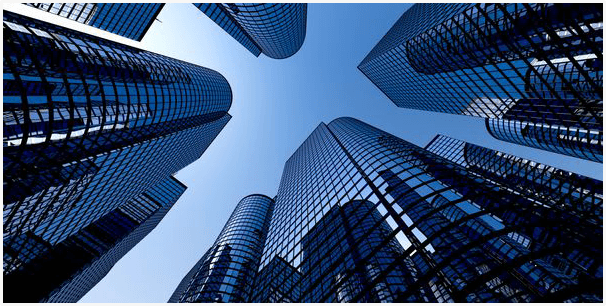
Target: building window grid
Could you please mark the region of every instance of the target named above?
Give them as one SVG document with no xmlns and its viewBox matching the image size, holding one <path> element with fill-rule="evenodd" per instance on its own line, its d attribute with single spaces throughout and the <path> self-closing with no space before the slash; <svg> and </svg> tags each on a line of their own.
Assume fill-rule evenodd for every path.
<svg viewBox="0 0 606 306">
<path fill-rule="evenodd" d="M 306 14 L 307 8 L 306 4 L 260 4 L 241 3 L 237 4 L 197 4 L 195 5 L 248 49 L 257 56 L 262 52 L 270 57 L 279 59 L 291 56 L 299 50 L 304 40 L 306 31 Z M 226 24 L 221 25 L 222 14 L 231 21 Z M 250 45 L 256 46 L 253 51 Z"/>
<path fill-rule="evenodd" d="M 266 229 L 269 224 L 269 219 L 273 210 L 273 200 L 267 197 L 259 195 L 252 195 L 245 198 L 239 203 L 208 253 L 201 260 L 201 265 L 193 268 L 197 270 L 184 292 L 180 293 L 179 301 L 212 301 L 235 302 L 248 300 L 251 292 L 256 271 L 256 265 L 261 255 Z M 250 264 L 245 266 L 238 263 L 239 262 Z M 229 262 L 220 263 L 228 259 Z"/>
<path fill-rule="evenodd" d="M 164 5 L 156 3 L 133 3 L 127 4 L 113 3 L 77 3 L 73 4 L 57 3 L 50 4 L 38 3 L 28 3 L 27 5 L 82 23 L 96 27 L 124 37 L 139 41 L 141 40 L 149 28 Z"/>
<path fill-rule="evenodd" d="M 543 123 L 539 124 L 531 122 L 523 122 L 515 120 L 499 119 L 486 119 L 486 125 L 489 132 L 495 138 L 541 149 L 598 162 L 603 162 L 603 131 L 585 130 L 577 128 Z"/>
<path fill-rule="evenodd" d="M 521 293 L 520 292 L 516 293 L 510 290 L 509 287 L 505 288 L 502 282 L 498 285 L 500 281 L 497 279 L 491 281 L 487 280 L 487 284 L 493 284 L 488 286 L 495 290 L 507 291 L 508 289 L 511 296 L 512 300 L 513 299 L 517 298 L 521 300 L 526 300 L 530 297 Z M 474 215 L 470 215 L 467 219 L 479 218 L 480 216 L 487 215 L 491 215 L 491 213 L 487 211 L 481 211 Z M 265 256 L 268 252 L 270 253 L 279 254 L 280 252 L 275 251 L 275 249 L 271 247 L 271 239 L 268 243 L 268 247 L 266 247 Z M 511 232 L 511 228 L 507 230 L 505 230 L 496 233 L 499 235 L 493 234 L 494 237 L 501 237 Z M 443 191 L 438 189 L 434 194 L 439 194 L 444 192 L 444 190 L 449 190 L 453 187 L 443 187 Z M 412 188 L 419 191 L 421 185 L 428 184 L 431 182 L 426 182 Z M 438 239 L 435 237 L 426 237 L 427 241 L 433 239 Z M 434 195 L 430 194 L 425 196 L 427 200 Z M 360 158 L 360 159 L 364 160 L 366 156 L 362 156 L 360 157 L 356 157 L 356 159 Z M 379 166 L 384 165 L 389 163 L 389 161 L 379 164 Z M 273 224 L 272 222 L 272 227 L 275 227 L 275 220 Z M 282 188 L 284 188 L 284 180 L 282 183 Z M 455 189 L 450 191 L 457 193 Z M 314 301 L 318 301 L 322 299 L 317 299 Z M 437 182 L 437 180 L 435 179 L 432 181 Z M 287 165 L 286 171 L 288 171 L 288 167 Z M 457 196 L 461 199 L 461 195 Z M 417 173 L 416 176 L 421 175 Z M 305 201 L 309 203 L 309 200 Z M 459 200 L 460 202 L 465 200 Z M 497 213 L 499 211 L 493 211 Z M 279 195 L 279 200 L 281 197 Z M 279 209 L 276 210 L 279 211 Z M 274 251 L 271 250 L 274 249 Z M 545 277 L 547 276 L 542 276 Z M 549 281 L 552 282 L 554 281 Z M 460 292 L 459 295 L 460 297 Z"/>
<path fill-rule="evenodd" d="M 170 149 L 171 146 L 167 146 L 149 145 L 144 142 L 140 144 L 138 149 L 132 150 L 128 147 L 118 150 L 112 150 L 114 157 L 109 159 L 101 155 L 93 156 L 78 162 L 89 161 L 95 168 L 94 172 L 108 174 L 92 179 L 94 176 L 89 175 L 78 178 L 74 175 L 77 173 L 70 173 L 66 179 L 70 184 L 63 184 L 53 189 L 44 190 L 38 194 L 37 199 L 27 196 L 25 202 L 5 206 L 5 217 L 7 208 L 13 210 L 12 214 L 15 220 L 29 220 L 30 224 L 39 223 L 36 228 L 27 227 L 11 228 L 18 232 L 22 230 L 36 232 L 36 234 L 45 237 L 56 243 L 68 237 L 70 232 L 73 232 L 97 219 L 110 209 L 124 203 L 123 198 L 126 193 L 132 191 L 124 186 L 117 186 L 113 191 L 123 195 L 112 203 L 104 203 L 100 202 L 106 192 L 102 190 L 100 182 L 109 183 L 109 178 L 119 178 L 126 175 L 131 171 L 139 171 L 141 175 L 145 174 L 145 169 L 141 163 L 149 163 L 150 159 L 143 156 L 137 161 L 132 158 L 139 152 L 156 149 Z M 145 54 L 144 55 L 131 53 L 129 57 L 122 57 L 122 54 L 129 54 L 119 50 L 121 46 L 110 42 L 106 42 L 97 40 L 93 43 L 86 40 L 78 39 L 67 31 L 55 26 L 44 26 L 39 22 L 12 14 L 5 13 L 5 34 L 12 34 L 15 39 L 19 33 L 26 33 L 35 39 L 27 42 L 53 43 L 57 47 L 74 52 L 83 59 L 83 62 L 102 64 L 103 62 L 90 57 L 93 53 L 106 55 L 115 51 L 116 57 L 131 63 L 136 63 L 134 60 L 138 58 L 142 58 L 150 59 L 149 55 Z M 179 137 L 169 136 L 175 139 L 173 140 L 175 148 L 186 144 L 182 142 L 188 137 L 192 137 L 192 141 L 187 141 L 187 146 L 201 148 L 208 145 L 222 127 L 229 119 L 229 115 L 224 115 L 223 119 L 219 120 L 213 125 L 209 125 L 203 129 L 191 129 L 199 135 L 182 133 L 181 141 Z M 179 62 L 176 62 L 190 72 L 194 72 L 192 75 L 206 81 L 217 82 L 223 82 L 226 80 L 220 76 L 206 76 L 215 72 L 199 67 L 191 67 Z M 138 87 L 133 90 L 126 90 L 126 108 L 122 108 L 126 112 L 132 112 L 137 120 L 142 113 L 133 109 L 134 104 L 130 103 L 130 95 L 136 96 L 140 99 L 143 99 Z M 90 114 L 95 114 L 103 116 L 116 114 L 117 117 L 120 112 L 113 105 L 108 108 L 109 112 L 103 112 L 99 107 L 90 109 L 90 105 L 95 105 L 93 101 L 86 99 L 89 109 Z M 197 159 L 203 150 L 198 153 L 191 152 L 184 155 L 182 159 L 174 164 L 181 164 L 185 165 L 191 161 Z M 218 92 L 226 98 L 228 108 L 231 97 L 231 93 L 227 84 L 223 90 L 221 86 L 212 85 L 220 91 Z M 83 117 L 88 114 L 82 112 L 84 108 L 72 108 L 69 112 L 69 117 L 78 116 Z M 99 84 L 108 84 L 113 87 L 114 92 L 119 93 L 115 83 L 111 78 L 109 83 L 100 80 L 98 73 L 96 79 Z M 109 140 L 103 133 L 90 133 L 96 143 L 101 139 Z M 162 65 L 162 69 L 170 69 L 174 63 L 160 57 L 160 62 L 164 62 L 168 65 Z M 73 203 L 83 203 L 85 202 L 100 209 L 97 211 L 92 211 L 87 209 L 87 205 L 78 205 Z M 41 119 L 45 117 L 40 113 L 40 109 L 32 108 L 36 116 L 31 117 Z M 67 113 L 59 111 L 55 113 L 55 118 L 60 117 L 64 117 Z M 83 139 L 75 138 L 81 148 L 85 149 Z M 5 257 L 5 271 L 10 271 L 14 268 L 8 267 L 12 264 L 7 262 Z M 199 105 L 197 112 L 204 111 L 209 107 L 202 107 Z M 176 172 L 177 168 L 172 170 L 166 169 L 158 169 L 158 171 L 163 171 L 167 170 L 171 173 Z M 112 64 L 121 63 L 110 57 L 108 57 Z M 131 157 L 127 159 L 121 159 L 124 154 L 131 154 Z M 22 205 L 23 211 L 14 210 L 18 205 Z M 70 220 L 71 227 L 66 227 L 64 222 Z M 147 103 L 151 102 L 155 104 L 155 99 L 146 99 Z M 84 188 L 82 187 L 94 182 L 91 188 Z M 192 122 L 190 128 L 198 120 L 186 119 Z M 13 29 L 20 32 L 6 32 L 7 29 Z M 211 98 L 206 91 L 200 97 L 205 96 Z M 214 110 L 219 110 L 225 106 L 214 107 Z M 176 116 L 166 112 L 167 117 L 170 114 L 173 120 Z M 176 111 L 186 111 L 185 109 L 181 109 L 175 108 Z M 11 57 L 5 56 L 5 63 Z M 112 164 L 112 160 L 119 156 L 119 158 Z M 23 213 L 27 211 L 29 213 L 23 218 Z M 152 175 L 157 175 L 158 173 L 148 172 Z M 90 126 L 90 122 L 88 119 L 86 125 Z M 113 132 L 118 132 L 118 129 L 114 128 Z M 23 141 L 22 145 L 27 144 L 27 141 Z M 88 54 L 87 57 L 81 57 L 84 54 Z M 181 76 L 182 74 L 181 70 L 177 70 Z M 93 38 L 82 34 L 86 38 Z M 122 152 L 122 154 L 114 155 L 118 152 Z M 164 94 L 164 91 L 160 91 L 159 94 Z M 23 248 L 24 253 L 29 252 Z M 31 256 L 26 254 L 18 256 Z M 147 86 L 142 90 L 147 91 Z M 27 205 L 33 205 L 29 209 Z M 59 101 L 54 104 L 60 105 Z M 46 219 L 45 221 L 41 223 L 42 219 Z M 15 24 L 14 22 L 20 23 L 20 25 Z M 72 84 L 79 84 L 78 81 Z M 118 168 L 119 163 L 122 167 Z M 20 43 L 24 44 L 25 40 Z M 75 101 L 70 103 L 73 105 Z M 213 110 L 212 106 L 209 110 Z M 155 178 L 149 181 L 154 181 Z M 46 30 L 39 30 L 42 28 Z"/>
<path fill-rule="evenodd" d="M 411 70 L 409 58 L 411 52 L 400 49 L 393 41 L 396 35 L 416 39 L 429 39 L 450 42 L 447 37 L 442 36 L 457 31 L 461 34 L 455 42 L 465 40 L 470 46 L 474 45 L 483 56 L 490 56 L 487 51 L 479 47 L 478 43 L 485 42 L 470 35 L 486 32 L 489 27 L 493 33 L 501 35 L 505 23 L 510 24 L 520 16 L 526 15 L 536 19 L 542 11 L 549 9 L 551 5 L 537 4 L 482 5 L 478 4 L 459 13 L 445 12 L 436 7 L 432 9 L 418 5 L 409 10 L 407 18 L 413 18 L 415 9 L 425 9 L 434 13 L 439 12 L 444 16 L 451 14 L 455 16 L 428 31 L 439 31 L 432 35 L 417 35 L 414 31 L 424 32 L 423 26 L 410 27 L 409 33 L 395 33 L 406 21 L 404 15 L 358 67 L 399 106 L 487 117 L 499 117 L 508 111 L 509 106 L 493 114 L 489 105 L 481 107 L 481 101 L 475 105 L 468 102 L 481 100 L 464 96 L 470 89 L 456 88 L 456 86 L 472 86 L 470 91 L 496 106 L 503 100 L 517 101 L 520 105 L 523 99 L 536 97 L 523 112 L 518 112 L 518 118 L 526 117 L 534 122 L 546 119 L 539 107 L 547 108 L 559 120 L 566 124 L 572 123 L 587 127 L 586 118 L 594 118 L 593 122 L 597 122 L 596 129 L 601 131 L 601 90 L 595 90 L 599 85 L 592 71 L 584 67 L 583 60 L 575 59 L 576 53 L 591 52 L 601 60 L 600 25 L 584 20 L 565 24 L 567 34 L 583 43 L 574 47 L 582 51 L 567 51 L 572 45 L 566 41 L 549 26 L 542 27 L 549 33 L 551 40 L 547 40 L 539 28 L 530 33 L 535 39 L 525 38 L 526 46 L 522 45 L 520 41 L 505 41 L 504 45 L 514 57 L 510 58 L 497 47 L 493 50 L 503 61 L 492 61 L 477 68 L 456 67 L 459 75 L 455 72 L 426 75 L 422 75 Z M 537 44 L 553 44 L 552 50 L 558 50 L 568 60 L 562 65 L 579 70 L 573 79 L 572 68 L 558 68 L 557 60 L 544 60 L 542 66 L 536 66 L 536 60 L 531 63 L 521 51 L 531 47 L 538 51 Z M 580 107 L 586 112 L 580 117 L 578 111 L 565 104 L 558 109 L 551 108 L 550 103 L 542 103 L 546 92 L 558 100 L 568 95 L 578 100 Z M 535 82 L 541 87 L 524 87 L 522 83 L 517 84 L 526 78 L 524 73 L 532 73 L 536 78 Z M 410 86 L 415 82 L 433 90 L 417 93 L 401 83 L 407 80 Z M 552 87 L 553 79 L 544 79 L 542 67 L 548 67 L 553 73 L 548 76 L 556 79 L 565 87 Z M 495 86 L 486 86 L 479 83 L 493 76 L 497 78 L 489 83 Z M 585 84 L 584 89 L 570 82 L 576 78 Z M 422 64 L 430 64 L 453 59 L 443 58 L 436 61 L 426 60 Z M 441 88 L 450 90 L 455 96 L 448 95 L 440 91 Z M 422 47 L 409 40 L 408 45 L 418 49 Z M 425 103 L 416 100 L 422 95 L 424 96 Z M 445 47 L 436 47 L 437 52 L 443 52 Z M 595 98 L 586 91 L 599 93 Z M 461 56 L 450 51 L 451 57 Z M 598 98 L 598 105 L 591 101 Z M 397 55 L 386 62 L 389 56 Z M 427 100 L 428 93 L 433 98 Z M 432 83 L 423 83 L 430 79 Z M 597 13 L 592 13 L 595 19 Z"/>
<path fill-rule="evenodd" d="M 166 207 L 161 212 L 156 209 L 149 210 L 144 207 L 150 205 L 158 208 L 159 202 L 145 194 L 113 212 L 123 209 L 135 210 L 140 209 L 147 210 L 150 217 L 145 217 L 134 223 L 121 218 L 117 215 L 107 216 L 95 223 L 90 225 L 82 231 L 65 242 L 60 243 L 58 247 L 59 253 L 55 252 L 56 247 L 49 249 L 46 255 L 47 260 L 55 260 L 66 255 L 61 255 L 61 249 L 72 249 L 77 252 L 85 251 L 91 254 L 91 265 L 84 268 L 74 275 L 75 279 L 69 279 L 53 290 L 40 301 L 57 302 L 77 301 L 108 272 L 111 267 L 118 260 L 150 231 L 151 231 L 181 194 L 186 187 L 172 178 L 172 184 L 179 184 L 170 202 L 165 202 Z M 43 269 L 38 272 L 39 279 L 52 279 L 55 275 L 43 276 L 50 271 Z M 170 192 L 165 188 L 173 185 L 157 184 L 151 192 L 161 189 Z M 23 282 L 23 279 L 14 279 L 10 273 L 4 277 L 10 281 Z M 96 236 L 95 228 L 106 233 L 106 236 Z M 35 271 L 41 267 L 29 265 L 24 268 Z M 30 296 L 41 297 L 41 292 L 33 291 Z M 33 254 L 39 254 L 48 250 L 30 251 Z M 135 230 L 134 226 L 143 225 Z M 82 282 L 82 279 L 86 279 L 90 281 Z M 87 246 L 82 250 L 83 244 Z M 103 254 L 100 258 L 97 254 Z M 5 265 L 7 259 L 5 254 Z M 137 208 L 137 204 L 142 206 Z"/>
<path fill-rule="evenodd" d="M 78 47 L 77 52 L 81 53 L 83 52 L 81 48 L 79 48 Z M 113 128 L 115 131 L 117 123 L 115 123 Z M 140 112 L 136 112 L 136 114 L 138 117 L 141 113 Z M 88 126 L 90 124 L 90 120 L 88 120 L 87 123 Z M 58 113 L 58 115 L 63 116 L 62 113 Z M 115 111 L 111 113 L 116 113 L 116 117 L 117 115 L 117 113 Z M 101 136 L 102 135 L 98 134 L 97 140 L 99 136 Z M 78 111 L 78 109 L 75 109 L 75 111 Z M 9 25 L 11 24 L 9 23 L 8 23 Z M 82 115 L 79 116 L 82 117 Z M 40 116 L 37 117 L 40 118 Z M 81 139 L 84 140 L 84 138 Z M 119 121 L 118 119 L 117 121 Z M 50 136 L 49 134 L 48 136 Z M 52 120 L 52 117 L 51 118 Z M 128 119 L 127 120 L 128 122 Z M 48 137 L 47 138 L 48 140 Z"/>
</svg>

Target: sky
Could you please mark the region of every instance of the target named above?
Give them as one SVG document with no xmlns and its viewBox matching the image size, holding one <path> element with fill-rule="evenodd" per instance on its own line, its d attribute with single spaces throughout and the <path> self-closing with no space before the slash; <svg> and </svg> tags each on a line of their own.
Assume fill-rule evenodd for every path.
<svg viewBox="0 0 606 306">
<path fill-rule="evenodd" d="M 216 70 L 228 80 L 233 92 L 233 102 L 229 112 L 233 117 L 200 159 L 178 172 L 176 177 L 189 188 L 163 220 L 149 235 L 118 262 L 105 278 L 79 302 L 166 302 L 182 278 L 213 243 L 238 201 L 249 194 L 258 193 L 275 196 L 286 160 L 320 123 L 344 116 L 354 117 L 419 146 L 424 146 L 438 133 L 602 180 L 602 165 L 575 158 L 495 140 L 485 130 L 484 119 L 398 108 L 356 68 L 360 62 L 411 4 L 308 4 L 307 33 L 303 47 L 289 59 L 277 60 L 262 55 L 257 58 L 191 4 L 175 3 L 165 6 L 143 40 L 139 43 L 18 4 L 8 5 L 7 9 L 175 58 Z"/>
</svg>

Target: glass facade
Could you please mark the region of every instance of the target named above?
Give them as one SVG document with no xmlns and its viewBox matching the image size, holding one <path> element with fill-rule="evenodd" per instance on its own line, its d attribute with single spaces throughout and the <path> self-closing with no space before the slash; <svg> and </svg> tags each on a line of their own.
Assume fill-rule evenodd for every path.
<svg viewBox="0 0 606 306">
<path fill-rule="evenodd" d="M 501 140 L 536 148 L 602 163 L 603 161 L 603 130 L 589 130 L 577 127 L 537 123 L 525 121 L 491 118 L 486 118 L 486 125 L 488 132 L 494 137 Z"/>
<path fill-rule="evenodd" d="M 75 303 L 102 279 L 108 273 L 115 263 L 156 227 L 186 189 L 184 185 L 171 176 L 124 205 L 117 208 L 84 228 L 76 234 L 54 246 L 29 233 L 21 236 L 14 243 L 36 250 L 37 257 L 27 258 L 18 256 L 19 265 L 13 265 L 4 277 L 4 299 L 8 302 L 62 302 Z M 5 246 L 5 260 L 13 255 L 14 246 Z"/>
<path fill-rule="evenodd" d="M 267 240 L 261 267 L 269 266 L 276 256 L 282 258 L 301 273 L 299 282 L 281 288 L 299 301 L 376 301 L 480 302 L 555 301 L 598 301 L 602 299 L 600 286 L 589 286 L 588 278 L 601 283 L 601 245 L 589 237 L 602 237 L 601 206 L 601 187 L 590 191 L 598 203 L 591 208 L 593 218 L 569 207 L 586 205 L 585 199 L 567 198 L 576 204 L 564 205 L 558 196 L 548 198 L 527 192 L 520 194 L 526 186 L 474 173 L 455 163 L 351 118 L 340 118 L 327 125 L 321 124 L 286 163 Z M 381 221 L 361 228 L 385 228 L 385 234 L 375 236 L 368 233 L 362 237 L 385 237 L 379 242 L 368 243 L 372 250 L 354 265 L 358 269 L 347 269 L 348 255 L 355 259 L 355 249 L 342 233 L 344 226 L 333 228 L 324 221 L 336 206 L 346 207 L 351 201 L 363 201 L 379 212 Z M 320 247 L 314 253 L 306 244 L 307 236 L 326 230 L 314 240 L 314 245 L 327 246 L 339 245 L 340 250 L 326 251 Z M 265 287 L 261 284 L 254 290 L 265 296 L 272 296 L 264 291 L 278 286 Z M 378 258 L 378 264 L 371 265 Z"/>
<path fill-rule="evenodd" d="M 602 149 L 603 27 L 602 4 L 416 4 L 406 11 L 402 16 L 357 67 L 398 107 L 466 115 L 520 121 L 523 126 L 541 126 L 541 132 L 522 134 L 515 129 L 506 128 L 508 135 L 491 131 L 498 139 L 601 162 Z M 493 121 L 504 127 L 510 125 L 504 121 Z"/>
<path fill-rule="evenodd" d="M 256 56 L 262 53 L 271 58 L 282 59 L 292 56 L 301 48 L 306 36 L 307 4 L 303 3 L 199 3 L 194 5 L 214 21 L 247 49 Z"/>
<path fill-rule="evenodd" d="M 164 5 L 160 3 L 28 3 L 28 5 L 53 14 L 107 31 L 133 40 L 140 41 L 153 23 Z"/>
<path fill-rule="evenodd" d="M 264 288 L 254 292 L 252 301 L 258 303 L 268 302 L 273 303 L 290 303 L 300 301 L 299 296 L 300 290 L 292 290 L 300 284 L 302 273 L 297 269 L 284 259 L 279 256 L 275 256 L 259 273 L 257 279 L 255 288 Z"/>
<path fill-rule="evenodd" d="M 86 230 L 165 181 L 170 176 L 199 158 L 231 118 L 227 112 L 231 105 L 232 95 L 228 81 L 215 71 L 8 12 L 4 12 L 3 94 L 4 194 L 4 278 L 25 268 L 28 261 L 40 265 L 51 261 L 44 252 L 74 240 Z M 39 299 L 52 299 L 41 294 Z M 32 274 L 18 274 L 23 278 Z"/>
<path fill-rule="evenodd" d="M 238 204 L 215 242 L 208 251 L 192 269 L 181 282 L 169 300 L 171 302 L 250 302 L 254 282 L 256 278 L 262 252 L 271 216 L 273 211 L 274 201 L 267 196 L 255 194 L 243 198 Z"/>
<path fill-rule="evenodd" d="M 312 280 L 311 284 L 318 283 L 318 286 L 310 286 L 311 290 L 305 296 L 304 302 L 312 302 L 322 299 L 326 302 L 352 302 L 355 296 L 360 298 L 356 302 L 373 302 L 377 301 L 394 302 L 394 294 L 406 289 L 402 281 L 406 278 L 408 270 L 405 263 L 390 271 L 387 277 L 390 281 L 380 281 L 370 288 L 364 288 L 363 285 L 371 281 L 390 264 L 395 262 L 396 256 L 405 250 L 394 238 L 389 236 L 392 230 L 379 212 L 374 208 L 375 204 L 364 200 L 355 200 L 346 203 L 342 206 L 333 206 L 307 234 L 301 240 L 302 249 L 305 259 L 300 266 L 301 273 L 308 276 Z M 326 286 L 336 289 L 324 298 Z M 330 267 L 330 271 L 323 269 L 323 267 Z"/>
<path fill-rule="evenodd" d="M 247 302 L 602 302 L 603 256 L 602 182 L 531 161 L 439 135 L 424 149 L 352 118 L 339 118 L 328 124 L 321 123 L 286 162 L 274 207 L 252 295 Z M 223 274 L 231 259 L 224 248 L 208 252 L 203 259 L 213 252 L 217 274 Z"/>
<path fill-rule="evenodd" d="M 526 196 L 534 195 L 560 202 L 560 205 L 564 205 L 580 214 L 585 218 L 596 224 L 602 224 L 602 181 L 582 176 L 572 172 L 566 171 L 530 160 L 455 139 L 442 135 L 438 135 L 424 148 L 462 166 L 478 175 L 507 184 L 509 188 L 514 189 Z"/>
</svg>

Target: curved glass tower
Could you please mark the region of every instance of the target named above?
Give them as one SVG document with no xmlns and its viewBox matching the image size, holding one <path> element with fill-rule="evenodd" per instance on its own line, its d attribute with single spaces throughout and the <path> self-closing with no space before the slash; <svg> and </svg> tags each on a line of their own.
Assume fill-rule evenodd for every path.
<svg viewBox="0 0 606 306">
<path fill-rule="evenodd" d="M 4 86 L 3 90 L 4 197 L 4 278 L 17 271 L 38 271 L 29 266 L 51 265 L 53 252 L 99 222 L 168 180 L 175 173 L 200 157 L 231 118 L 228 112 L 233 97 L 228 82 L 216 71 L 8 12 L 4 12 Z M 129 233 L 117 231 L 117 236 L 105 241 L 104 247 L 90 246 L 93 255 L 79 267 L 74 267 L 74 272 L 98 259 Z M 25 296 L 51 300 L 50 291 Z M 99 231 L 93 231 L 101 236 L 87 236 L 85 241 L 103 240 L 105 236 Z M 111 257 L 110 268 L 121 255 Z M 59 274 L 66 281 L 75 275 Z M 53 285 L 62 286 L 59 279 L 55 279 Z M 48 290 L 59 289 L 48 284 Z M 36 273 L 32 272 L 27 277 L 35 277 Z"/>
<path fill-rule="evenodd" d="M 357 67 L 399 107 L 517 121 L 526 126 L 541 126 L 542 132 L 525 134 L 505 135 L 492 131 L 499 139 L 573 156 L 601 162 L 603 135 L 602 131 L 603 77 L 603 4 L 555 4 L 417 4 L 407 10 L 390 30 Z"/>
<path fill-rule="evenodd" d="M 271 58 L 278 59 L 288 58 L 296 53 L 302 46 L 306 36 L 307 4 L 303 3 L 209 3 L 205 4 L 201 3 L 194 5 L 214 21 L 252 53 L 256 56 L 262 53 Z"/>
<path fill-rule="evenodd" d="M 140 42 L 153 23 L 163 7 L 164 3 L 27 3 L 29 6 L 88 25 Z"/>
<path fill-rule="evenodd" d="M 322 123 L 287 161 L 280 185 L 255 288 L 253 302 L 340 302 L 525 302 L 602 301 L 602 182 L 472 145 L 436 142 L 431 147 L 440 143 L 441 153 L 437 154 L 407 142 L 352 118 L 339 118 L 326 125 Z"/>
<path fill-rule="evenodd" d="M 254 194 L 243 198 L 238 204 L 215 242 L 208 251 L 192 269 L 181 282 L 169 300 L 171 302 L 250 302 L 254 282 L 257 276 L 257 272 L 267 232 L 273 211 L 275 201 L 264 195 Z"/>
<path fill-rule="evenodd" d="M 504 119 L 486 118 L 486 127 L 489 133 L 497 139 L 566 155 L 581 158 L 600 163 L 603 162 L 603 130 L 589 130 L 577 127 L 569 127 L 565 126 Z"/>
</svg>

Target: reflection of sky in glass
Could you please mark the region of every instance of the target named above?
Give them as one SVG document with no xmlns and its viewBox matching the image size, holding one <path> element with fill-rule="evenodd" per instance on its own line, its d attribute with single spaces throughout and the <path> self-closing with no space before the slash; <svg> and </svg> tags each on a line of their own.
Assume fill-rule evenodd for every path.
<svg viewBox="0 0 606 306">
<path fill-rule="evenodd" d="M 424 146 L 438 133 L 600 179 L 602 175 L 602 165 L 574 158 L 503 142 L 491 138 L 485 130 L 484 119 L 403 109 L 395 106 L 356 68 L 359 63 L 407 8 L 410 4 L 309 4 L 308 9 L 307 32 L 305 43 L 296 55 L 284 60 L 275 60 L 262 55 L 258 59 L 191 4 L 167 4 L 154 23 L 141 43 L 129 42 L 129 44 L 216 70 L 227 78 L 233 91 L 232 119 L 200 159 L 178 173 L 177 178 L 187 185 L 188 189 L 158 227 L 118 263 L 105 279 L 83 298 L 81 302 L 166 302 L 182 278 L 212 244 L 240 199 L 251 193 L 276 194 L 284 164 L 321 121 L 327 123 L 336 117 L 351 116 L 417 145 Z M 62 24 L 60 18 L 52 15 L 44 20 Z M 5 8 L 26 11 L 23 5 L 14 4 Z M 71 21 L 68 26 L 78 29 L 86 28 Z M 87 31 L 96 35 L 99 31 L 86 27 Z M 129 40 L 117 38 L 121 42 Z"/>
</svg>

